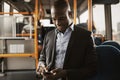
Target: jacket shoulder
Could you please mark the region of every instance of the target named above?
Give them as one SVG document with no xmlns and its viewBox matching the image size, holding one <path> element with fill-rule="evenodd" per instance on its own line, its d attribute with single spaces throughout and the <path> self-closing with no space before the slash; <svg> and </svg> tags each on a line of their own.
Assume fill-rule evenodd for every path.
<svg viewBox="0 0 120 80">
<path fill-rule="evenodd" d="M 91 32 L 85 29 L 75 25 L 75 31 L 80 34 L 83 35 L 81 34 L 86 35 L 84 34 L 88 35 L 91 35 Z"/>
<path fill-rule="evenodd" d="M 55 29 L 54 29 L 50 31 L 45 35 L 49 36 L 53 34 L 55 34 Z"/>
</svg>

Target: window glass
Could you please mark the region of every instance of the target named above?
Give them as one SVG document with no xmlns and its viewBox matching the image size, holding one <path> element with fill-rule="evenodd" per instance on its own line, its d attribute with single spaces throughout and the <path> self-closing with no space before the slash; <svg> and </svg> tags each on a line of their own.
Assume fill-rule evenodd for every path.
<svg viewBox="0 0 120 80">
<path fill-rule="evenodd" d="M 5 2 L 4 3 L 4 12 L 9 12 L 10 10 L 10 5 Z M 9 16 L 9 14 L 4 14 L 5 16 Z"/>
<path fill-rule="evenodd" d="M 102 34 L 104 37 L 105 33 L 105 20 L 104 9 L 104 5 L 94 5 L 93 8 L 93 19 L 96 29 L 96 33 L 98 34 Z"/>
<path fill-rule="evenodd" d="M 88 10 L 86 11 L 82 14 L 80 16 L 80 23 L 86 23 L 86 22 L 88 19 Z"/>
<path fill-rule="evenodd" d="M 112 26 L 113 36 L 113 40 L 118 42 L 119 44 L 120 42 L 120 3 L 118 4 L 111 5 L 111 10 L 112 14 L 111 12 L 112 16 Z"/>
</svg>

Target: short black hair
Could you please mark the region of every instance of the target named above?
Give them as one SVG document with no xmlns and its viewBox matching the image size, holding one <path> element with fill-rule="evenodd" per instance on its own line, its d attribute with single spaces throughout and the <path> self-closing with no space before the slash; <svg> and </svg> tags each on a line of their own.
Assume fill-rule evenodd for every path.
<svg viewBox="0 0 120 80">
<path fill-rule="evenodd" d="M 69 8 L 69 6 L 68 1 L 64 0 L 55 0 L 54 5 L 53 3 L 54 8 L 59 9 L 60 9 L 63 8 L 61 9 L 67 8 L 65 9 Z"/>
</svg>

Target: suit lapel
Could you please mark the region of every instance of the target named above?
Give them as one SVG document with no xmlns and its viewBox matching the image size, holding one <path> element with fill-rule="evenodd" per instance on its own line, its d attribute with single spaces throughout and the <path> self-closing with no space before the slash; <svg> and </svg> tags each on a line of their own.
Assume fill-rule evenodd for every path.
<svg viewBox="0 0 120 80">
<path fill-rule="evenodd" d="M 64 63 L 64 64 L 63 68 L 67 67 L 64 65 L 67 64 L 68 59 L 73 46 L 74 40 L 75 42 L 75 38 L 76 30 L 74 26 L 74 31 L 72 31 L 70 39 L 68 45 L 65 58 Z"/>
</svg>

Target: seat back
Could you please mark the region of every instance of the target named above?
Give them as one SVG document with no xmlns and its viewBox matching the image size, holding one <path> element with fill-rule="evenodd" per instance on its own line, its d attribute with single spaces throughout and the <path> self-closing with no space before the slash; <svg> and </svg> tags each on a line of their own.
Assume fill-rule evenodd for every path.
<svg viewBox="0 0 120 80">
<path fill-rule="evenodd" d="M 110 45 L 114 46 L 120 50 L 120 46 L 119 43 L 118 43 L 114 41 L 108 40 L 110 41 L 105 41 L 102 43 L 100 44 L 103 45 Z"/>
<path fill-rule="evenodd" d="M 99 37 L 94 37 L 94 40 L 96 45 L 100 45 L 102 43 L 102 39 Z"/>
<path fill-rule="evenodd" d="M 96 49 L 97 54 L 98 58 L 98 67 L 97 76 L 96 80 L 120 80 L 120 50 L 113 46 L 107 45 L 99 45 L 101 46 L 97 46 Z"/>
</svg>

